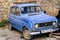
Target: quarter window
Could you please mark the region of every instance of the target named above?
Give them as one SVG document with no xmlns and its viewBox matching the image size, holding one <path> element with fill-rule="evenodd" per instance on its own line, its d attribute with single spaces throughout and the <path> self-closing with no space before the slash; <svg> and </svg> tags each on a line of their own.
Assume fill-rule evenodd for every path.
<svg viewBox="0 0 60 40">
<path fill-rule="evenodd" d="M 15 11 L 17 16 L 21 15 L 20 14 L 20 12 L 19 8 L 14 9 L 17 11 Z"/>
<path fill-rule="evenodd" d="M 13 8 L 15 7 L 11 8 L 11 13 L 14 14 L 15 12 L 15 8 Z"/>
</svg>

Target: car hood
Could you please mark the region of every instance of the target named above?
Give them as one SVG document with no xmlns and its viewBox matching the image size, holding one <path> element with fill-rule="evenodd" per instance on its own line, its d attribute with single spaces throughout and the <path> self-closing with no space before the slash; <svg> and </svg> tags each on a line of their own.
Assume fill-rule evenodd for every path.
<svg viewBox="0 0 60 40">
<path fill-rule="evenodd" d="M 26 17 L 33 22 L 35 24 L 36 23 L 40 23 L 49 22 L 56 21 L 56 18 L 45 14 L 40 14 L 42 15 L 38 15 L 28 16 Z"/>
</svg>

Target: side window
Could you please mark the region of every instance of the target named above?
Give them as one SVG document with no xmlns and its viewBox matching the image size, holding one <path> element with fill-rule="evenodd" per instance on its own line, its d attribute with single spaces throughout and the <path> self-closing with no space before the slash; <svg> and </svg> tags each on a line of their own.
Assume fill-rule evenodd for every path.
<svg viewBox="0 0 60 40">
<path fill-rule="evenodd" d="M 15 13 L 15 15 L 20 16 L 20 9 L 18 8 L 14 9 L 16 10 Z"/>
<path fill-rule="evenodd" d="M 11 8 L 10 13 L 14 14 L 15 12 L 15 8 L 13 8 L 15 7 Z"/>
</svg>

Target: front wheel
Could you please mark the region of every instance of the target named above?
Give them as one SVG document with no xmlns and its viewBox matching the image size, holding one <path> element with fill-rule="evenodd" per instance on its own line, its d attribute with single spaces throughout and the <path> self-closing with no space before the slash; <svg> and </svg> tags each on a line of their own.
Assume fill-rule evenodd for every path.
<svg viewBox="0 0 60 40">
<path fill-rule="evenodd" d="M 24 28 L 23 30 L 23 34 L 22 32 L 24 38 L 27 40 L 29 40 L 33 37 L 29 34 L 31 33 L 27 30 L 29 29 Z"/>
</svg>

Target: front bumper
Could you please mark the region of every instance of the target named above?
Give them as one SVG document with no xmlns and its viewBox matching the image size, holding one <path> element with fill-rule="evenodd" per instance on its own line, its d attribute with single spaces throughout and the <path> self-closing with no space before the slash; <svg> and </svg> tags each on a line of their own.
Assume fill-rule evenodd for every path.
<svg viewBox="0 0 60 40">
<path fill-rule="evenodd" d="M 54 28 L 56 29 L 50 29 L 44 30 L 40 30 L 40 32 L 32 32 L 29 34 L 34 35 L 41 34 L 45 33 L 54 32 L 59 30 L 59 28 Z"/>
</svg>

